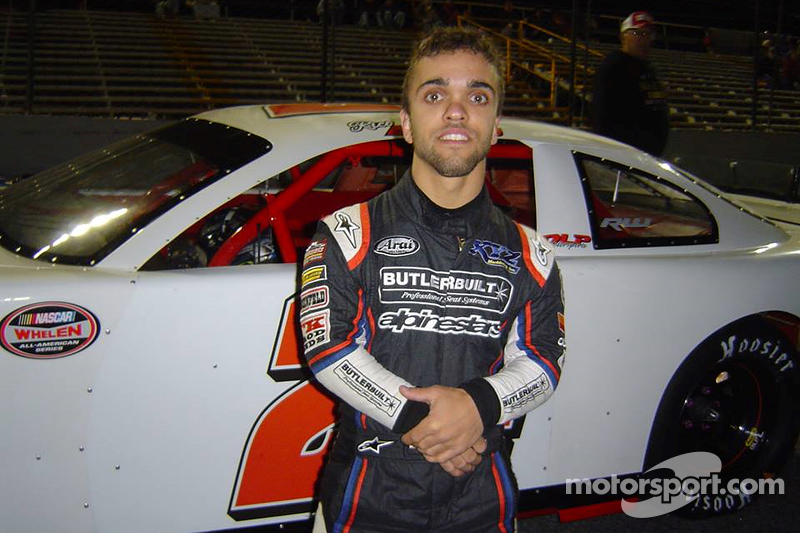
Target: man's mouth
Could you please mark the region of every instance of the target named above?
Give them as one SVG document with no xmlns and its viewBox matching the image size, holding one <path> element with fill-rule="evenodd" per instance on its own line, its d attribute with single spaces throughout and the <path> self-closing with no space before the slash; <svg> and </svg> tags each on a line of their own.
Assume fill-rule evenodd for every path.
<svg viewBox="0 0 800 533">
<path fill-rule="evenodd" d="M 443 141 L 447 141 L 464 142 L 468 141 L 469 139 L 468 135 L 464 133 L 454 132 L 449 132 L 440 136 L 439 140 Z"/>
</svg>

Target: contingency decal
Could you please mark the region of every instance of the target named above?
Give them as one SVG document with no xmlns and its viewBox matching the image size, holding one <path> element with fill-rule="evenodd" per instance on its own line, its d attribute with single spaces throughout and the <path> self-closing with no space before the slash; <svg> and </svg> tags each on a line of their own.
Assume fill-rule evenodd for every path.
<svg viewBox="0 0 800 533">
<path fill-rule="evenodd" d="M 0 326 L 0 341 L 5 349 L 19 356 L 35 359 L 51 359 L 69 356 L 84 350 L 96 340 L 99 330 L 99 321 L 91 312 L 77 305 L 61 302 L 41 302 L 18 309 L 6 316 Z"/>
</svg>

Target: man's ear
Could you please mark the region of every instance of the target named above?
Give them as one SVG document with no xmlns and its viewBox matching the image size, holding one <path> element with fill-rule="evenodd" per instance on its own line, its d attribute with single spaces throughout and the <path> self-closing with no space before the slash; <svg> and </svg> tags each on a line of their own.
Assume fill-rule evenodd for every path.
<svg viewBox="0 0 800 533">
<path fill-rule="evenodd" d="M 500 118 L 499 116 L 495 118 L 494 125 L 492 133 L 491 141 L 491 145 L 493 145 L 497 143 L 498 138 L 499 124 Z"/>
<path fill-rule="evenodd" d="M 413 139 L 411 127 L 411 120 L 409 115 L 405 109 L 401 109 L 400 113 L 400 117 L 403 134 L 404 139 L 410 144 L 413 144 Z"/>
</svg>

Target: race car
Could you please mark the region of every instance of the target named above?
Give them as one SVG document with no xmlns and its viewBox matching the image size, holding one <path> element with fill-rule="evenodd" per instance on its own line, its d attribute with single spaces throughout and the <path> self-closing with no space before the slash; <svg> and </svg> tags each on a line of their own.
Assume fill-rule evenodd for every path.
<svg viewBox="0 0 800 533">
<path fill-rule="evenodd" d="M 0 192 L 0 428 L 0 524 L 11 533 L 144 533 L 213 531 L 255 527 L 285 531 L 307 529 L 319 471 L 336 427 L 334 401 L 311 380 L 297 345 L 319 325 L 297 321 L 300 297 L 306 306 L 325 305 L 325 291 L 298 292 L 299 282 L 326 278 L 325 268 L 297 265 L 311 243 L 317 220 L 342 207 L 366 200 L 396 184 L 410 165 L 411 149 L 403 140 L 396 106 L 347 104 L 282 104 L 213 110 L 115 144 L 13 184 Z M 751 212 L 682 169 L 617 142 L 585 132 L 506 117 L 488 157 L 486 184 L 494 202 L 513 218 L 536 229 L 551 242 L 564 281 L 566 360 L 559 386 L 547 403 L 505 428 L 513 442 L 512 460 L 521 491 L 520 511 L 550 510 L 575 516 L 593 513 L 600 500 L 566 495 L 566 480 L 636 476 L 664 460 L 695 450 L 715 453 L 727 477 L 758 478 L 776 476 L 792 451 L 800 426 L 798 335 L 800 320 L 800 233 L 797 226 L 771 221 Z M 732 494 L 696 499 L 686 513 L 704 515 L 741 510 L 752 497 Z"/>
</svg>

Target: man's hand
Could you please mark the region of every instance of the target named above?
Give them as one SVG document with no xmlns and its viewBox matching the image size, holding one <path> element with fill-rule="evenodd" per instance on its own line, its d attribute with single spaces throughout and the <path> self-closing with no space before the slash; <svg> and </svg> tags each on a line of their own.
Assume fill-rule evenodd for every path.
<svg viewBox="0 0 800 533">
<path fill-rule="evenodd" d="M 482 436 L 478 441 L 469 448 L 463 453 L 446 462 L 441 463 L 442 468 L 448 473 L 454 477 L 458 477 L 471 472 L 478 466 L 482 460 L 482 453 L 487 449 L 487 442 Z"/>
<path fill-rule="evenodd" d="M 401 386 L 399 391 L 408 399 L 429 404 L 430 412 L 419 424 L 403 435 L 402 442 L 414 447 L 424 455 L 428 461 L 444 464 L 462 454 L 478 441 L 483 431 L 483 425 L 477 407 L 469 394 L 462 389 L 435 385 L 430 387 L 412 388 Z"/>
</svg>

